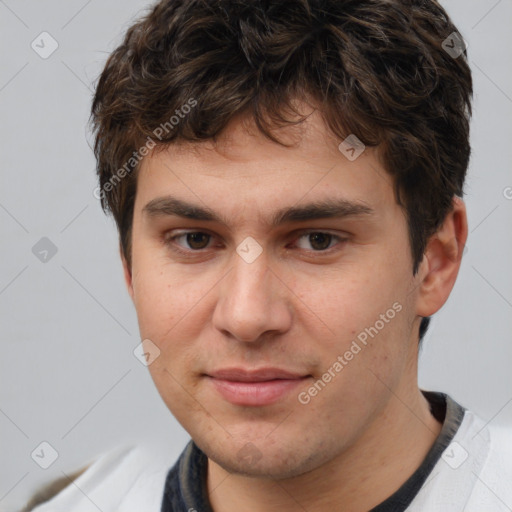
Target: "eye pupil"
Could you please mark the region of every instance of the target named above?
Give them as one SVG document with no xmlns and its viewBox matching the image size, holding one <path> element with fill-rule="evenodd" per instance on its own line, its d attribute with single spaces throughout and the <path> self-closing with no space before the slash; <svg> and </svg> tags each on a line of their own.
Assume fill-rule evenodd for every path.
<svg viewBox="0 0 512 512">
<path fill-rule="evenodd" d="M 323 233 L 317 232 L 319 233 L 312 233 L 309 235 L 311 244 L 312 247 L 317 250 L 322 250 L 328 248 L 332 239 L 332 235 L 327 233 Z"/>
<path fill-rule="evenodd" d="M 187 233 L 187 242 L 191 248 L 197 249 L 201 249 L 206 247 L 208 243 L 210 235 L 205 233 L 196 232 L 192 233 Z"/>
</svg>

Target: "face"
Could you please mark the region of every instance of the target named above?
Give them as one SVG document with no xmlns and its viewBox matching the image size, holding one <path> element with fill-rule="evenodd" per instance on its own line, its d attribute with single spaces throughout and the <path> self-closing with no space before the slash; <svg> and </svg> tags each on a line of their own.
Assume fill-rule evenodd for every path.
<svg viewBox="0 0 512 512">
<path fill-rule="evenodd" d="M 224 469 L 250 475 L 269 475 L 280 478 L 301 474 L 325 463 L 349 449 L 374 424 L 385 416 L 391 392 L 416 385 L 415 363 L 417 355 L 417 282 L 413 274 L 406 218 L 394 198 L 392 182 L 379 161 L 376 151 L 368 148 L 352 162 L 346 156 L 315 113 L 299 128 L 283 128 L 277 136 L 294 146 L 286 148 L 264 138 L 249 122 L 233 121 L 218 142 L 174 145 L 145 159 L 140 169 L 133 221 L 131 274 L 125 273 L 137 313 L 141 335 L 158 355 L 148 368 L 166 405 L 203 451 Z"/>
</svg>

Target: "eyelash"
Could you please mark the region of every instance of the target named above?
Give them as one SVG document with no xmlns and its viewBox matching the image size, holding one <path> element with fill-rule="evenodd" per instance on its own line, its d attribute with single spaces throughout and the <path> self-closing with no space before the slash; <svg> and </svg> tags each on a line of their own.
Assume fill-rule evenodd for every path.
<svg viewBox="0 0 512 512">
<path fill-rule="evenodd" d="M 175 240 L 182 237 L 186 237 L 187 235 L 199 233 L 204 234 L 210 237 L 209 243 L 214 236 L 206 231 L 192 230 L 188 231 L 185 231 L 173 236 L 165 236 L 164 241 L 165 245 L 174 252 L 186 256 L 203 254 L 208 248 L 206 248 L 195 250 L 192 249 L 188 250 L 184 249 L 176 244 Z M 315 230 L 301 231 L 294 240 L 299 240 L 302 238 L 312 234 L 322 234 L 332 236 L 331 243 L 337 240 L 339 246 L 349 239 L 334 234 L 327 231 Z M 303 250 L 309 253 L 320 256 L 333 253 L 340 248 L 332 250 L 335 245 L 323 250 Z"/>
</svg>

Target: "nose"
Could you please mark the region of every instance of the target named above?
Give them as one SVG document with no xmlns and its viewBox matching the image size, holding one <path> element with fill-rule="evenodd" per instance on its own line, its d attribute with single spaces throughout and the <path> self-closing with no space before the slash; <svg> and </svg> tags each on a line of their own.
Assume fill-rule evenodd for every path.
<svg viewBox="0 0 512 512">
<path fill-rule="evenodd" d="M 213 325 L 225 335 L 243 342 L 252 342 L 260 340 L 264 335 L 271 333 L 276 334 L 285 332 L 291 327 L 292 317 L 290 302 L 287 298 L 287 288 L 269 267 L 265 251 L 254 261 L 248 263 L 235 252 L 233 256 L 233 266 L 224 279 L 219 283 L 218 298 L 213 317 Z"/>
</svg>

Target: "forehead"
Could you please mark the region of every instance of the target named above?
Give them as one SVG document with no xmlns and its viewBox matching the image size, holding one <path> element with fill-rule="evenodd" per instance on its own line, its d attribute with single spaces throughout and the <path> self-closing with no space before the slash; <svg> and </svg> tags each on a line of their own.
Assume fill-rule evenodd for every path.
<svg viewBox="0 0 512 512">
<path fill-rule="evenodd" d="M 216 141 L 174 143 L 153 153 L 144 159 L 139 170 L 136 204 L 136 210 L 142 210 L 149 202 L 167 195 L 205 206 L 214 211 L 220 211 L 227 216 L 241 213 L 237 209 L 261 216 L 261 212 L 266 212 L 276 218 L 276 210 L 285 205 L 326 201 L 333 199 L 366 205 L 369 209 L 377 210 L 394 201 L 392 181 L 380 162 L 377 148 L 367 148 L 353 161 L 339 147 L 342 140 L 336 137 L 328 130 L 320 116 L 315 112 L 300 124 L 286 127 L 276 131 L 275 136 L 286 145 L 279 144 L 267 138 L 247 119 L 239 118 L 232 121 Z"/>
</svg>

